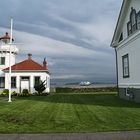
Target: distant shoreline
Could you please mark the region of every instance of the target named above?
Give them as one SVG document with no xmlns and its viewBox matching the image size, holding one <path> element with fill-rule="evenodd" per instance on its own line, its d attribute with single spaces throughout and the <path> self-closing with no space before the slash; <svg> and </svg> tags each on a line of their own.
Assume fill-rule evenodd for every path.
<svg viewBox="0 0 140 140">
<path fill-rule="evenodd" d="M 88 86 L 72 85 L 52 85 L 50 86 L 55 88 L 56 87 L 61 87 L 66 88 L 64 87 L 71 88 L 93 88 L 106 87 L 115 87 L 118 85 L 116 84 L 92 84 Z"/>
</svg>

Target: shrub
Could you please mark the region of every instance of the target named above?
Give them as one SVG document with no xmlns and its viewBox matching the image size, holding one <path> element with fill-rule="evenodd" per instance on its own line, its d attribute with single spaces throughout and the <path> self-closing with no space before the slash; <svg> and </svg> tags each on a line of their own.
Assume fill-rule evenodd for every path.
<svg viewBox="0 0 140 140">
<path fill-rule="evenodd" d="M 24 94 L 29 93 L 28 89 L 23 89 L 22 92 Z"/>
<path fill-rule="evenodd" d="M 44 93 L 44 92 L 39 95 L 41 96 L 46 96 L 50 94 L 48 93 Z"/>
<path fill-rule="evenodd" d="M 3 93 L 5 94 L 9 94 L 9 89 L 3 89 Z"/>
<path fill-rule="evenodd" d="M 116 92 L 117 91 L 117 87 L 76 87 L 72 88 L 64 87 L 56 87 L 56 93 L 77 93 L 92 92 Z"/>
<path fill-rule="evenodd" d="M 4 93 L 2 92 L 4 91 L 0 92 L 0 96 L 6 96 L 8 94 Z"/>
<path fill-rule="evenodd" d="M 9 94 L 9 90 L 7 89 L 3 89 L 3 90 L 0 94 L 0 96 L 7 96 Z"/>
<path fill-rule="evenodd" d="M 3 92 L 0 92 L 0 96 L 4 95 L 3 94 Z"/>
<path fill-rule="evenodd" d="M 46 85 L 45 81 L 46 83 L 46 80 L 42 82 L 41 80 L 40 83 L 34 86 L 35 90 L 37 91 L 39 95 L 46 89 L 46 88 L 45 84 Z"/>
<path fill-rule="evenodd" d="M 23 89 L 21 94 L 19 95 L 22 96 L 29 96 L 30 95 L 28 89 Z"/>
<path fill-rule="evenodd" d="M 13 91 L 12 94 L 12 96 L 18 96 L 20 94 L 15 91 Z"/>
<path fill-rule="evenodd" d="M 73 89 L 72 88 L 64 87 L 57 87 L 56 89 L 56 93 L 69 93 L 73 92 Z"/>
</svg>

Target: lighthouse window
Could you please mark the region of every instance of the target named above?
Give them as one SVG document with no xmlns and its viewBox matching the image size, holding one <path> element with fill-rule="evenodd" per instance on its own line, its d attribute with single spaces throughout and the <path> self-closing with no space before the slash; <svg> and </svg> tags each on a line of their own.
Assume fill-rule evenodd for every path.
<svg viewBox="0 0 140 140">
<path fill-rule="evenodd" d="M 5 65 L 5 57 L 0 57 L 0 65 Z"/>
</svg>

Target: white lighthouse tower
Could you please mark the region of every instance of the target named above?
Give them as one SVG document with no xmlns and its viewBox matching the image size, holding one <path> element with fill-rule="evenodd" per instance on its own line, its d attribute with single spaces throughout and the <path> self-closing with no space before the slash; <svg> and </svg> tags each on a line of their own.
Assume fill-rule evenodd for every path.
<svg viewBox="0 0 140 140">
<path fill-rule="evenodd" d="M 0 75 L 4 74 L 2 70 L 6 68 L 15 64 L 15 59 L 18 52 L 18 48 L 14 45 L 10 43 L 10 37 L 7 31 L 5 35 L 6 36 L 1 37 L 0 40 L 1 44 L 0 45 Z M 12 39 L 12 43 L 14 40 L 15 39 Z M 11 50 L 11 55 L 10 53 Z"/>
</svg>

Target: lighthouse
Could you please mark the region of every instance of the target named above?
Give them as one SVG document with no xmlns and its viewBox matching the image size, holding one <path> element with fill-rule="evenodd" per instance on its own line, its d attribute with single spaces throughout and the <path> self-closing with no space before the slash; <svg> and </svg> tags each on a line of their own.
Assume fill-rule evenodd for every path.
<svg viewBox="0 0 140 140">
<path fill-rule="evenodd" d="M 11 31 L 10 36 L 8 32 L 6 32 L 4 36 L 0 37 L 0 91 L 3 91 L 3 89 L 9 89 L 9 98 L 8 102 L 11 102 L 11 96 L 13 92 L 19 93 L 23 93 L 24 89 L 25 90 L 31 93 L 36 93 L 35 85 L 36 85 L 40 83 L 40 81 L 43 81 L 45 85 L 44 93 L 49 93 L 50 91 L 50 74 L 48 70 L 48 64 L 45 58 L 42 64 L 37 63 L 37 62 L 32 59 L 32 54 L 28 54 L 28 58 L 18 63 L 16 63 L 16 55 L 17 55 L 19 50 L 13 42 L 14 40 L 12 36 L 12 34 L 13 20 L 11 20 Z"/>
<path fill-rule="evenodd" d="M 8 32 L 6 32 L 4 36 L 0 37 L 0 74 L 4 73 L 3 72 L 2 70 L 10 66 L 11 64 L 11 66 L 15 64 L 16 56 L 18 52 L 18 47 L 17 49 L 16 45 L 12 44 L 10 44 L 10 36 Z M 14 40 L 15 39 L 12 39 L 12 43 Z M 10 52 L 11 50 L 11 54 L 10 56 Z"/>
</svg>

